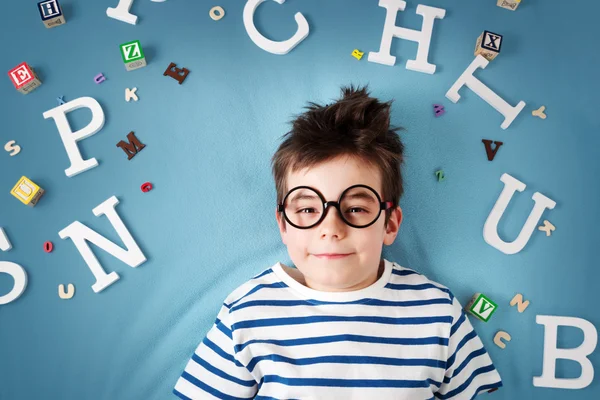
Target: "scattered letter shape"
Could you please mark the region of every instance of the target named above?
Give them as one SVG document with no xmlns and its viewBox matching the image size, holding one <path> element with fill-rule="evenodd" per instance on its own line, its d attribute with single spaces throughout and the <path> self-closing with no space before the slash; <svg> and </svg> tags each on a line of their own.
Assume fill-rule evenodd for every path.
<svg viewBox="0 0 600 400">
<path fill-rule="evenodd" d="M 551 236 L 552 232 L 555 231 L 556 227 L 551 223 L 547 220 L 544 220 L 544 225 L 537 228 L 541 231 L 542 231 L 546 232 L 546 236 Z"/>
<path fill-rule="evenodd" d="M 402 0 L 379 0 L 379 6 L 386 8 L 386 16 L 379 52 L 369 52 L 368 61 L 393 66 L 397 57 L 390 55 L 392 40 L 395 37 L 418 42 L 417 56 L 415 60 L 407 60 L 406 69 L 431 74 L 435 73 L 436 65 L 428 63 L 428 57 L 434 21 L 436 18 L 443 19 L 445 15 L 444 9 L 427 6 L 418 4 L 416 13 L 423 17 L 422 30 L 414 30 L 401 27 L 395 25 L 397 13 L 404 10 L 406 6 L 406 2 Z"/>
<path fill-rule="evenodd" d="M 54 108 L 43 113 L 44 119 L 53 118 L 55 122 L 71 163 L 71 166 L 64 171 L 69 178 L 89 169 L 96 167 L 98 164 L 95 158 L 83 160 L 77 145 L 77 141 L 84 139 L 96 133 L 102 129 L 105 121 L 105 116 L 101 106 L 96 100 L 90 97 L 81 97 Z M 67 113 L 83 107 L 88 107 L 92 113 L 92 120 L 87 126 L 76 132 L 72 132 L 66 116 Z"/>
<path fill-rule="evenodd" d="M 96 84 L 99 84 L 105 81 L 106 79 L 102 73 L 100 73 L 94 77 L 94 80 Z"/>
<path fill-rule="evenodd" d="M 484 240 L 489 244 L 506 254 L 513 254 L 517 253 L 523 249 L 527 243 L 546 208 L 551 209 L 555 208 L 556 203 L 549 198 L 538 192 L 534 193 L 532 197 L 535 204 L 516 240 L 509 243 L 502 240 L 499 236 L 497 230 L 499 221 L 516 191 L 522 192 L 527 186 L 508 174 L 504 173 L 500 179 L 505 185 L 500 195 L 488 217 L 484 225 L 483 234 Z"/>
<path fill-rule="evenodd" d="M 492 106 L 506 118 L 501 125 L 502 130 L 508 128 L 518 114 L 522 111 L 525 106 L 525 102 L 521 101 L 514 107 L 513 107 L 473 75 L 476 69 L 480 68 L 485 69 L 490 62 L 479 54 L 448 91 L 445 96 L 455 103 L 461 98 L 458 92 L 465 85 Z"/>
<path fill-rule="evenodd" d="M 169 76 L 176 80 L 181 84 L 183 83 L 190 71 L 186 68 L 177 68 L 175 63 L 171 62 L 163 74 L 163 76 Z"/>
<path fill-rule="evenodd" d="M 58 293 L 60 298 L 63 299 L 71 299 L 73 296 L 75 292 L 75 288 L 73 284 L 69 283 L 68 288 L 66 292 L 63 284 L 59 284 L 58 289 Z"/>
<path fill-rule="evenodd" d="M 492 150 L 491 145 L 492 145 L 492 141 L 487 139 L 482 139 L 483 144 L 484 143 L 488 160 L 491 161 L 494 159 L 496 154 L 498 150 L 503 144 L 503 142 L 495 141 L 493 143 L 496 147 Z"/>
<path fill-rule="evenodd" d="M 109 7 L 106 11 L 107 16 L 127 23 L 135 25 L 137 21 L 137 16 L 130 13 L 130 9 L 134 0 L 119 0 L 117 7 L 113 8 Z"/>
<path fill-rule="evenodd" d="M 129 160 L 132 158 L 140 151 L 146 146 L 138 140 L 133 131 L 127 135 L 128 142 L 121 140 L 116 146 L 121 148 L 127 155 Z"/>
<path fill-rule="evenodd" d="M 136 94 L 137 88 L 135 87 L 132 89 L 126 88 L 125 93 L 125 99 L 128 103 L 132 98 L 134 101 L 138 101 L 138 97 Z"/>
<path fill-rule="evenodd" d="M 21 150 L 21 147 L 18 145 L 16 145 L 16 141 L 15 140 L 11 140 L 7 142 L 4 147 L 5 151 L 9 152 L 12 151 L 12 153 L 10 153 L 10 156 L 14 156 L 18 154 Z"/>
<path fill-rule="evenodd" d="M 254 23 L 254 14 L 257 8 L 264 0 L 248 0 L 243 11 L 243 21 L 247 32 L 252 41 L 260 48 L 268 52 L 279 55 L 287 54 L 290 51 L 309 35 L 309 25 L 302 13 L 298 12 L 294 15 L 298 26 L 297 32 L 289 39 L 284 41 L 273 41 L 268 39 L 259 32 Z M 282 5 L 286 0 L 273 0 Z"/>
<path fill-rule="evenodd" d="M 87 264 L 97 281 L 92 285 L 92 289 L 97 293 L 101 291 L 119 279 L 119 275 L 114 271 L 107 275 L 104 270 L 94 255 L 86 241 L 92 242 L 99 247 L 130 266 L 135 268 L 147 260 L 146 258 L 125 226 L 115 209 L 118 202 L 116 197 L 112 196 L 92 210 L 95 216 L 106 215 L 110 222 L 125 245 L 126 250 L 123 249 L 80 222 L 76 220 L 57 234 L 63 239 L 70 237 Z"/>
<path fill-rule="evenodd" d="M 523 298 L 522 294 L 516 294 L 510 302 L 510 306 L 514 306 L 517 305 L 518 312 L 521 313 L 525 311 L 525 310 L 529 305 L 529 300 L 523 302 Z"/>
<path fill-rule="evenodd" d="M 0 273 L 5 273 L 11 275 L 14 281 L 14 284 L 12 290 L 6 294 L 0 296 L 0 305 L 4 305 L 10 303 L 20 297 L 25 290 L 27 283 L 27 274 L 23 268 L 18 264 L 12 262 L 4 261 L 0 261 Z"/>
<path fill-rule="evenodd" d="M 503 350 L 506 346 L 506 344 L 501 340 L 503 339 L 507 342 L 511 340 L 511 337 L 507 332 L 503 331 L 498 331 L 495 336 L 494 339 L 494 343 Z"/>
<path fill-rule="evenodd" d="M 543 364 L 542 375 L 538 377 L 533 377 L 533 385 L 537 387 L 559 388 L 570 389 L 582 389 L 590 385 L 593 381 L 594 371 L 593 365 L 587 356 L 594 352 L 598 339 L 598 333 L 593 324 L 586 320 L 580 318 L 536 315 L 536 323 L 544 325 L 545 330 L 544 337 Z M 557 334 L 559 325 L 579 328 L 583 331 L 584 337 L 582 344 L 575 348 L 557 348 Z M 555 373 L 556 359 L 564 359 L 576 361 L 581 367 L 581 374 L 578 378 L 572 379 L 566 379 L 556 378 Z"/>
</svg>

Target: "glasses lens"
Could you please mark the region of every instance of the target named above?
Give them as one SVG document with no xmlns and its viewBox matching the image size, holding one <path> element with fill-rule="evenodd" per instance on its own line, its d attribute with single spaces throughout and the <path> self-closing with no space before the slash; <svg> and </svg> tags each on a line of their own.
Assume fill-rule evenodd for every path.
<svg viewBox="0 0 600 400">
<path fill-rule="evenodd" d="M 315 191 L 305 188 L 299 188 L 301 189 L 296 189 L 289 193 L 284 204 L 285 208 L 285 213 L 288 219 L 294 224 L 301 227 L 308 227 L 316 223 L 323 213 L 323 204 L 321 199 Z"/>
<path fill-rule="evenodd" d="M 356 187 L 346 192 L 342 198 L 340 203 L 340 207 L 344 217 L 349 223 L 358 226 L 364 226 L 369 224 L 379 217 L 381 207 L 378 199 L 374 192 L 364 187 Z"/>
<path fill-rule="evenodd" d="M 374 192 L 366 188 L 358 187 L 347 191 L 341 199 L 340 206 L 344 218 L 351 224 L 359 227 L 368 225 L 378 218 L 380 211 L 380 204 L 378 199 Z M 287 197 L 284 205 L 287 218 L 295 225 L 302 227 L 308 227 L 314 225 L 321 218 L 323 211 L 323 204 L 321 199 L 315 191 L 305 188 L 293 190 Z"/>
</svg>

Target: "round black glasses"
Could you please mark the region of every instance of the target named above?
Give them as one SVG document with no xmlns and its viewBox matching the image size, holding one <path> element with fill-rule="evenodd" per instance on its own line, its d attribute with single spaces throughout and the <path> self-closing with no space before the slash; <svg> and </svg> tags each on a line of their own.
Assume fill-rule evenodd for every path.
<svg viewBox="0 0 600 400">
<path fill-rule="evenodd" d="M 336 207 L 342 220 L 348 225 L 355 228 L 365 228 L 376 222 L 380 215 L 382 210 L 387 210 L 393 206 L 392 201 L 382 202 L 378 193 L 372 188 L 366 185 L 359 184 L 351 186 L 343 191 L 338 201 L 326 201 L 319 191 L 307 186 L 299 186 L 290 190 L 285 197 L 282 204 L 278 204 L 277 212 L 282 212 L 286 221 L 293 226 L 299 229 L 309 229 L 319 224 L 325 217 L 328 207 Z"/>
</svg>

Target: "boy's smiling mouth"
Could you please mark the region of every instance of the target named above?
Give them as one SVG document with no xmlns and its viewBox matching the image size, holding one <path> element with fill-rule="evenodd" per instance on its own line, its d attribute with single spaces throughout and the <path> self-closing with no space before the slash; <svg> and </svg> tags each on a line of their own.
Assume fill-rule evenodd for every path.
<svg viewBox="0 0 600 400">
<path fill-rule="evenodd" d="M 343 254 L 339 253 L 323 253 L 321 254 L 313 254 L 315 257 L 323 259 L 337 259 L 346 257 L 354 253 Z"/>
</svg>

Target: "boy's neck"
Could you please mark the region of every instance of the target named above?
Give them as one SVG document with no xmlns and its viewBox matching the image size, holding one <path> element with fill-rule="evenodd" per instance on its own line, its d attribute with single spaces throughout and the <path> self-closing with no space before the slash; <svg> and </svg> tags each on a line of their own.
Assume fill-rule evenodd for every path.
<svg viewBox="0 0 600 400">
<path fill-rule="evenodd" d="M 296 268 L 289 267 L 281 263 L 282 268 L 288 275 L 299 283 L 305 286 L 315 290 L 323 291 L 327 291 L 342 292 L 359 290 L 370 286 L 378 280 L 382 275 L 384 271 L 384 262 L 383 258 L 380 262 L 379 267 L 377 273 L 374 277 L 375 278 L 371 277 L 365 281 L 358 284 L 353 287 L 342 290 L 324 290 L 321 288 L 313 287 L 310 282 L 307 282 L 303 274 Z"/>
</svg>

